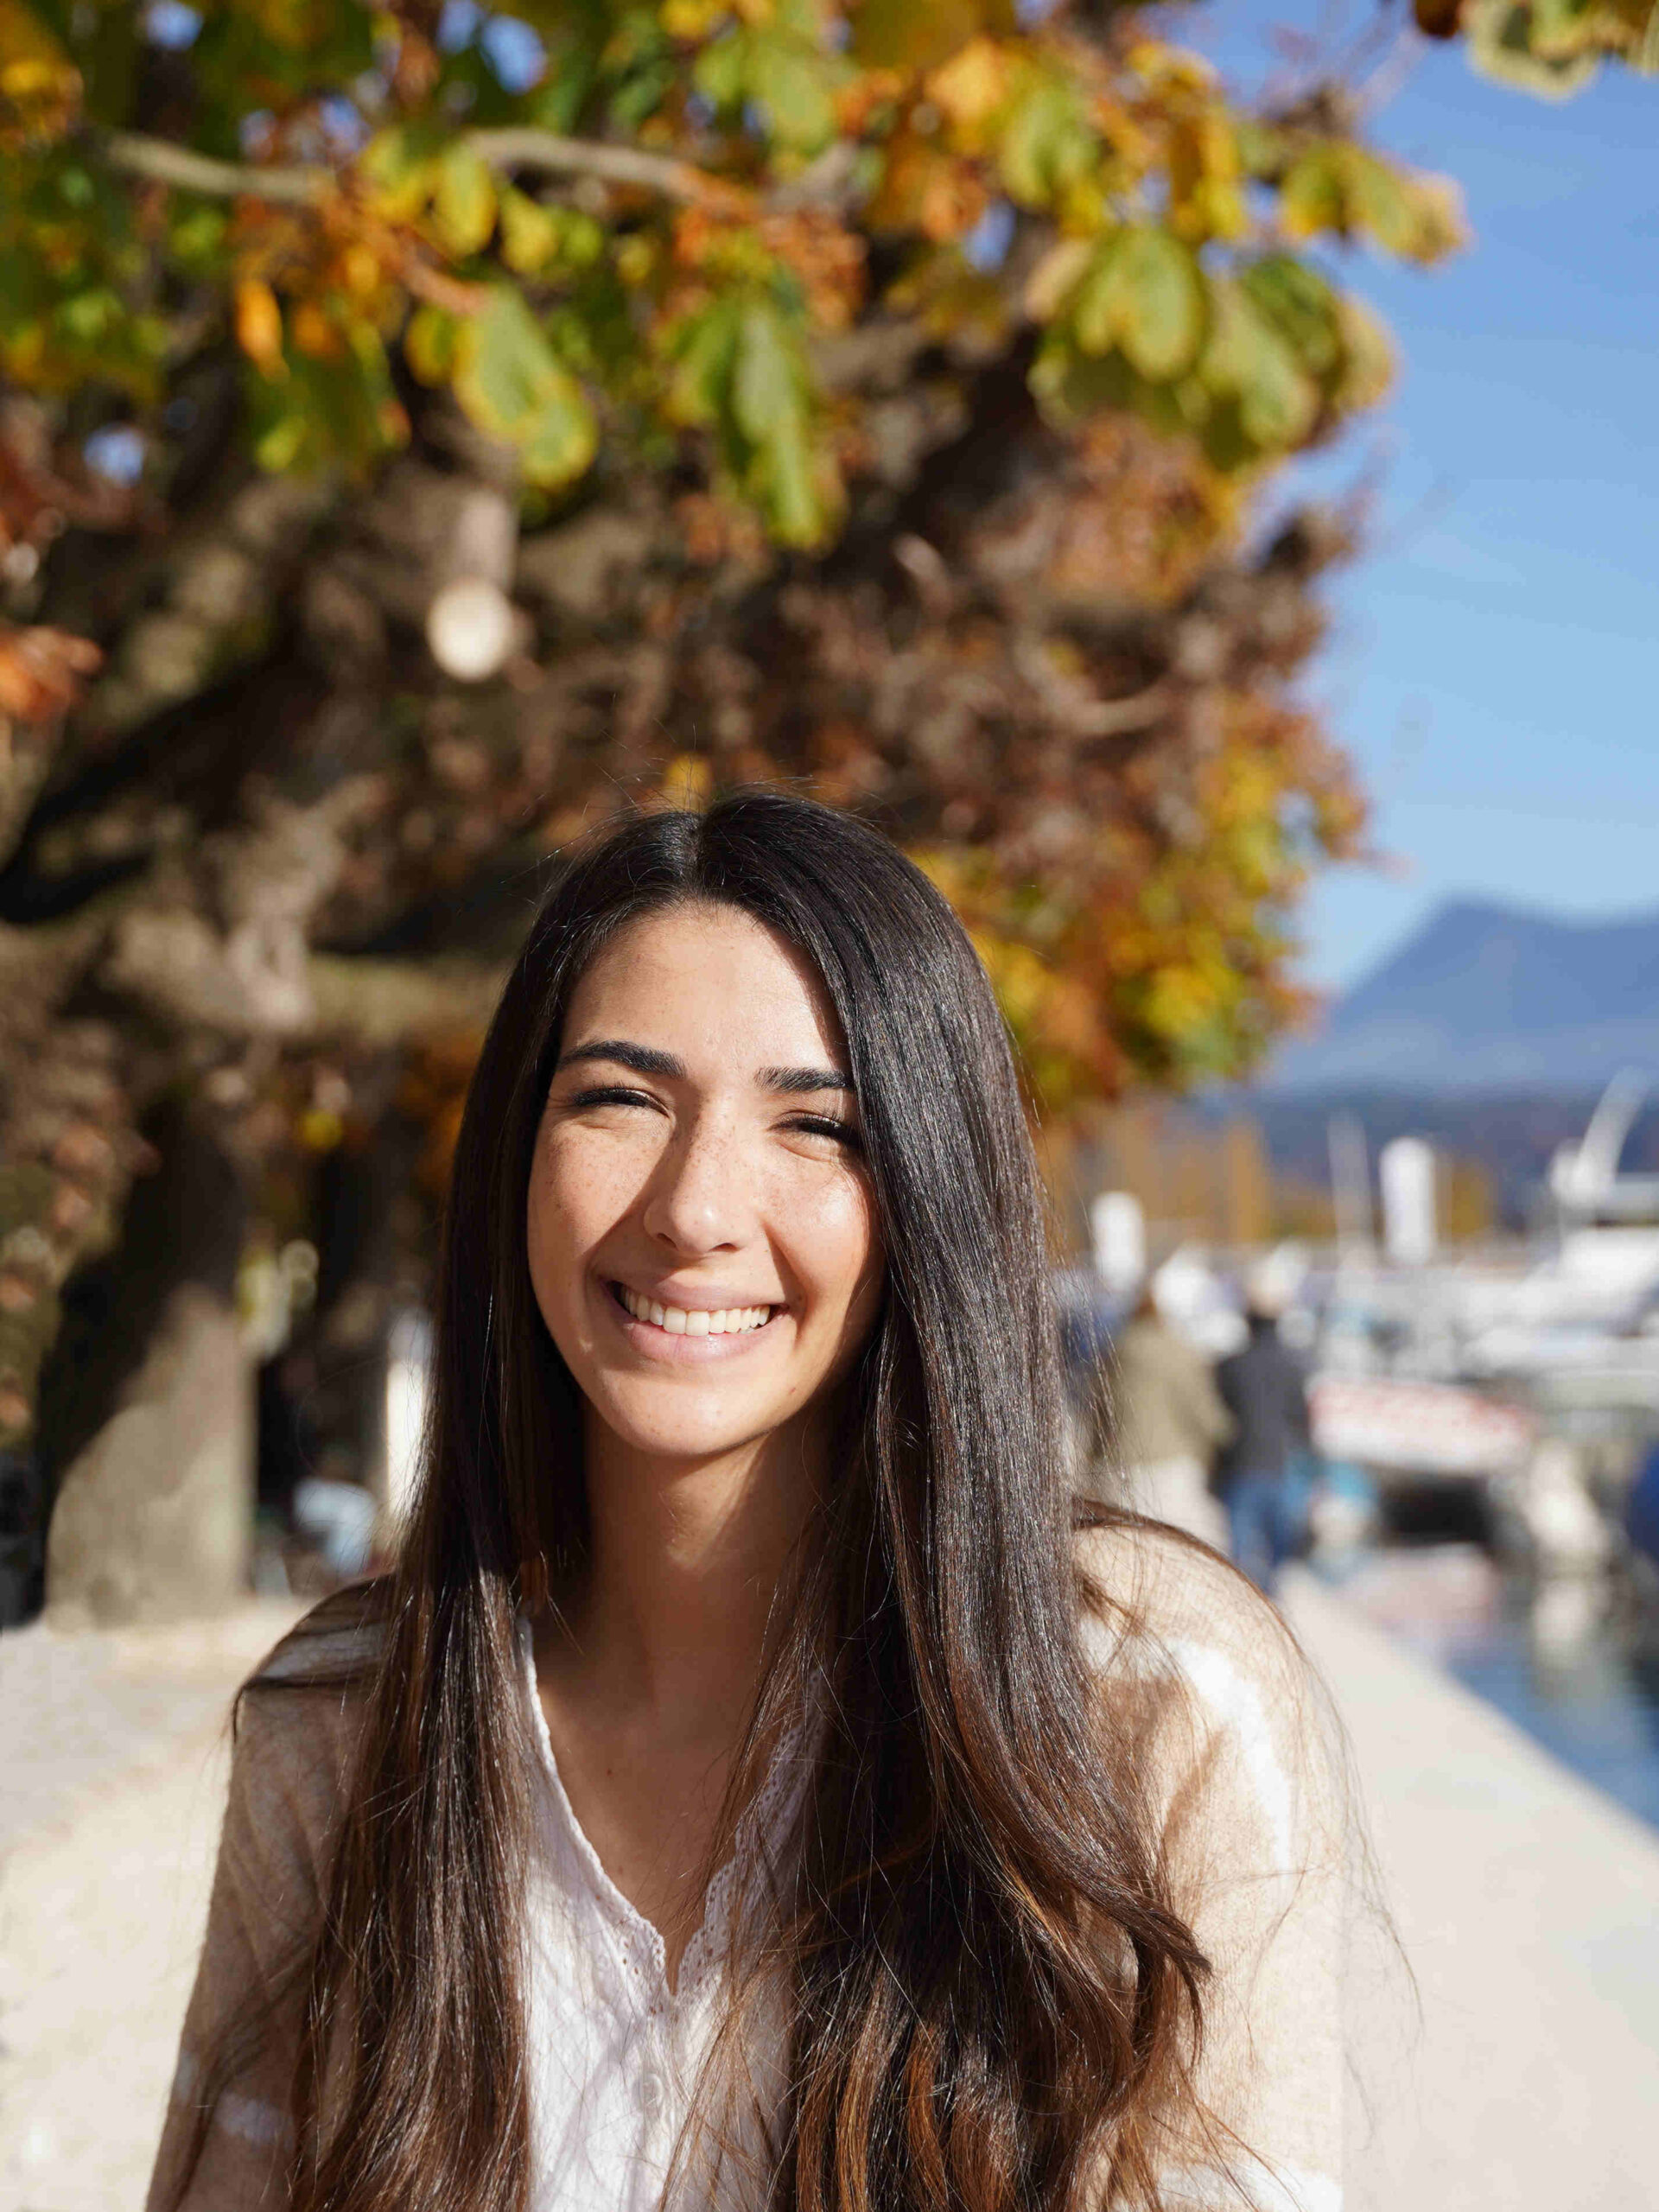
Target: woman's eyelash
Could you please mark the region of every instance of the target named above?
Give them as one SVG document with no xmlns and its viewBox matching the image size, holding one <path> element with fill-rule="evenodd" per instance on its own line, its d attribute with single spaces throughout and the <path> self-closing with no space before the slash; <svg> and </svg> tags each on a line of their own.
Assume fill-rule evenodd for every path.
<svg viewBox="0 0 1659 2212">
<path fill-rule="evenodd" d="M 618 1084 L 589 1087 L 572 1094 L 566 1103 L 570 1111 L 608 1105 L 656 1107 L 658 1102 L 647 1093 Z M 793 1132 L 830 1138 L 853 1149 L 861 1149 L 861 1135 L 852 1124 L 832 1116 L 802 1114 L 792 1117 L 784 1125 Z"/>
<path fill-rule="evenodd" d="M 861 1144 L 858 1131 L 849 1123 L 830 1116 L 799 1116 L 791 1119 L 786 1126 L 799 1132 L 830 1137 L 855 1148 Z"/>
<path fill-rule="evenodd" d="M 568 1102 L 571 1108 L 584 1108 L 607 1104 L 652 1105 L 656 1103 L 649 1095 L 624 1086 L 610 1085 L 585 1089 L 573 1095 Z"/>
</svg>

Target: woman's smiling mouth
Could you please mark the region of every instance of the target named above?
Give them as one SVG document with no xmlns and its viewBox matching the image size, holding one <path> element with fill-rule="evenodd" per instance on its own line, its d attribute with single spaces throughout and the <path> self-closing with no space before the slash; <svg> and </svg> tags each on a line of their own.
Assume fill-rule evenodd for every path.
<svg viewBox="0 0 1659 2212">
<path fill-rule="evenodd" d="M 751 1336 L 763 1329 L 781 1308 L 771 1304 L 757 1304 L 715 1309 L 681 1306 L 639 1294 L 618 1281 L 608 1286 L 617 1304 L 636 1323 L 667 1337 L 697 1338 Z"/>
</svg>

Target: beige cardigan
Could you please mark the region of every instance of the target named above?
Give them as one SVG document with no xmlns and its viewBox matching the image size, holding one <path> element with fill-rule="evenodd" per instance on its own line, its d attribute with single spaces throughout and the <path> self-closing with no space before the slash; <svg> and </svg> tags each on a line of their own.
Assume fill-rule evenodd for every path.
<svg viewBox="0 0 1659 2212">
<path fill-rule="evenodd" d="M 1130 1743 L 1147 1774 L 1173 1899 L 1212 1963 L 1197 2085 L 1203 2113 L 1171 2116 L 1163 2182 L 1168 2207 L 1252 2208 L 1252 2212 L 1340 2212 L 1343 2062 L 1338 1992 L 1351 1829 L 1334 1732 L 1317 1686 L 1277 1614 L 1223 1561 L 1163 1532 L 1118 1530 L 1079 1538 L 1080 1560 L 1098 1586 L 1145 1624 L 1134 1637 L 1091 1618 L 1086 1632 L 1105 1722 L 1117 1743 Z M 149 2198 L 150 2212 L 163 2212 L 190 2128 L 202 2064 L 220 2025 L 251 1985 L 266 1983 L 316 1923 L 330 1831 L 352 1744 L 352 1713 L 337 1690 L 251 1698 L 245 1707 L 199 1976 L 185 2023 L 179 2071 Z M 296 2006 L 288 2004 L 219 2101 L 184 2212 L 247 2212 L 281 2205 Z M 293 1659 L 284 1645 L 261 1672 L 281 1674 Z M 555 2212 L 557 2188 L 537 2194 L 536 2212 Z"/>
</svg>

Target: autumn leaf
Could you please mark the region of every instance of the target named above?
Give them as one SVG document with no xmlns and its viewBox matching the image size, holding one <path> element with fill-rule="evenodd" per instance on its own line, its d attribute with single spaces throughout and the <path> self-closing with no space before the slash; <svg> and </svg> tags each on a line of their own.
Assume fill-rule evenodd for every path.
<svg viewBox="0 0 1659 2212">
<path fill-rule="evenodd" d="M 591 404 L 516 290 L 497 285 L 483 311 L 461 326 L 457 340 L 453 385 L 458 399 L 480 428 L 516 446 L 528 480 L 546 488 L 559 487 L 586 472 L 597 448 L 597 428 Z"/>
<path fill-rule="evenodd" d="M 235 327 L 238 343 L 249 359 L 266 376 L 280 376 L 283 372 L 282 312 L 271 286 L 262 279 L 246 278 L 238 283 L 235 295 Z"/>
</svg>

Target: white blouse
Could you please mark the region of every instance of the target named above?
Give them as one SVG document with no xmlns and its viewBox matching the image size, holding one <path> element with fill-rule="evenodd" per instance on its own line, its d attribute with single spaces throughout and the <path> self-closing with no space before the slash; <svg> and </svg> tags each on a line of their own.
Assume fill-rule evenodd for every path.
<svg viewBox="0 0 1659 2212">
<path fill-rule="evenodd" d="M 766 1782 L 738 1827 L 734 1853 L 709 1885 L 702 1922 L 685 1948 L 671 1988 L 662 1936 L 613 1883 L 572 1810 L 553 1752 L 537 1687 L 530 1624 L 520 1623 L 519 1646 L 544 1785 L 529 1915 L 531 1939 L 530 2006 L 534 2212 L 652 2212 L 659 2204 L 691 2102 L 718 2033 L 734 1921 L 794 1815 L 804 1776 L 798 1731 L 779 1745 Z M 782 2081 L 760 2082 L 767 2038 L 751 2023 L 744 2039 L 748 2105 L 722 2116 L 722 2134 L 747 2128 L 751 2158 L 764 2159 L 764 2145 L 753 2124 L 756 2099 L 769 2115 L 781 2093 Z M 699 2168 L 700 2179 L 675 2192 L 694 2202 L 709 2202 L 709 2175 Z M 715 2201 L 739 2201 L 736 2171 L 715 2182 Z"/>
<path fill-rule="evenodd" d="M 1342 2044 L 1339 1983 L 1349 1839 L 1346 1794 L 1327 1738 L 1319 1693 L 1278 1618 L 1220 1561 L 1154 1535 L 1119 1532 L 1082 1539 L 1084 1562 L 1144 1624 L 1133 1638 L 1096 1624 L 1087 1637 L 1102 1707 L 1145 1778 L 1173 1900 L 1211 1964 L 1196 2089 L 1220 2131 L 1171 2120 L 1162 2182 L 1169 2212 L 1341 2212 Z M 791 1827 L 806 1770 L 798 1738 L 781 1747 L 670 1988 L 661 1936 L 613 1884 L 572 1813 L 547 1735 L 526 1625 L 519 1648 L 543 1785 L 527 1904 L 533 2212 L 653 2212 L 672 2173 L 671 2212 L 752 2212 L 766 2201 L 766 2136 L 784 2097 L 788 2023 L 764 1995 L 720 2051 L 717 2164 L 676 2159 L 682 2128 L 724 2017 L 729 1940 L 772 1868 L 772 1847 Z M 202 2057 L 249 1986 L 274 1974 L 317 1913 L 352 1738 L 345 1705 L 323 1694 L 251 1699 L 244 1713 L 200 1974 L 186 2021 L 175 2094 L 149 2200 L 156 2212 L 188 2139 Z M 273 2212 L 275 2182 L 292 2139 L 285 2107 L 294 2044 L 274 2037 L 219 2100 L 181 2212 Z M 301 1674 L 315 1643 L 280 1648 L 263 1674 Z"/>
</svg>

